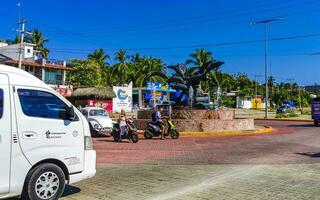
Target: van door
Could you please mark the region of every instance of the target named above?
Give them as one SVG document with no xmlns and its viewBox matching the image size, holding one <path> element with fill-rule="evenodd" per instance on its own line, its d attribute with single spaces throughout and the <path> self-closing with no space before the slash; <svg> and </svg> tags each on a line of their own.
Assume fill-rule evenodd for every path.
<svg viewBox="0 0 320 200">
<path fill-rule="evenodd" d="M 9 81 L 8 76 L 3 74 L 0 74 L 0 162 L 1 160 L 0 169 L 0 194 L 4 194 L 9 192 L 9 184 L 10 186 L 9 178 L 10 174 L 11 150 L 11 117 L 10 104 Z"/>
<path fill-rule="evenodd" d="M 68 110 L 70 106 L 65 101 L 61 99 L 49 90 L 43 89 L 24 87 L 15 87 L 15 96 L 17 121 L 18 133 L 22 150 L 29 161 L 32 165 L 36 164 L 37 162 L 49 159 L 55 159 L 63 162 L 68 167 L 69 173 L 79 173 L 83 170 L 84 150 L 83 123 L 78 116 L 73 120 L 68 119 Z"/>
</svg>

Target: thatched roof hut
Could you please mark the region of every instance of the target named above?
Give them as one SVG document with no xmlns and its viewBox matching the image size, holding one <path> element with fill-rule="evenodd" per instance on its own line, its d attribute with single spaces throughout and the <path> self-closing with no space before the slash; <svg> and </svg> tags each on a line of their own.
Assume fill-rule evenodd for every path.
<svg viewBox="0 0 320 200">
<path fill-rule="evenodd" d="M 91 99 L 106 100 L 111 99 L 116 97 L 116 95 L 111 87 L 91 87 L 89 88 L 79 88 L 75 90 L 72 96 L 72 98 L 77 99 Z"/>
</svg>

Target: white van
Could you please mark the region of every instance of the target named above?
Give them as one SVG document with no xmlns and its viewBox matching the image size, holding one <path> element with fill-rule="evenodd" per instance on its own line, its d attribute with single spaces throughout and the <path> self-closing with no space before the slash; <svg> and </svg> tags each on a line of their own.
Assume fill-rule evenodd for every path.
<svg viewBox="0 0 320 200">
<path fill-rule="evenodd" d="M 64 98 L 44 83 L 32 75 L 22 70 L 10 66 L 0 65 L 0 180 L 0 199 L 21 195 L 22 199 L 31 200 L 57 200 L 62 194 L 66 183 L 71 184 L 94 176 L 96 172 L 96 153 L 93 149 L 89 126 L 85 117 Z"/>
</svg>

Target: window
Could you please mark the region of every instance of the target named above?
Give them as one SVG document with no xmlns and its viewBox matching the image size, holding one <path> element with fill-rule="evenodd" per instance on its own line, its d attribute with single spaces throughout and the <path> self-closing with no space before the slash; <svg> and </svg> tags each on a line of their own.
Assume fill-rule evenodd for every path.
<svg viewBox="0 0 320 200">
<path fill-rule="evenodd" d="M 93 110 L 90 110 L 89 114 L 91 115 L 89 116 L 108 116 L 105 110 L 101 109 L 97 109 Z"/>
<path fill-rule="evenodd" d="M 4 102 L 3 101 L 4 97 L 3 94 L 3 90 L 0 89 L 0 120 L 2 118 L 3 114 L 3 108 Z"/>
<path fill-rule="evenodd" d="M 86 117 L 88 117 L 88 111 L 86 110 L 82 110 L 82 114 Z"/>
<path fill-rule="evenodd" d="M 58 119 L 67 120 L 68 118 L 68 106 L 56 96 L 48 92 L 40 91 L 36 90 L 22 89 L 18 89 L 18 93 L 22 109 L 25 115 L 32 117 L 37 117 L 54 119 Z"/>
</svg>

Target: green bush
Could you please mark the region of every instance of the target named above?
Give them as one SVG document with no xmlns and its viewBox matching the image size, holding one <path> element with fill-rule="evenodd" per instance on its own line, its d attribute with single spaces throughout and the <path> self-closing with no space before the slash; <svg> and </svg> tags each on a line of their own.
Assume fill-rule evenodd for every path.
<svg viewBox="0 0 320 200">
<path fill-rule="evenodd" d="M 300 116 L 298 114 L 294 112 L 289 112 L 291 113 L 280 113 L 276 114 L 275 118 L 294 118 Z"/>
</svg>

